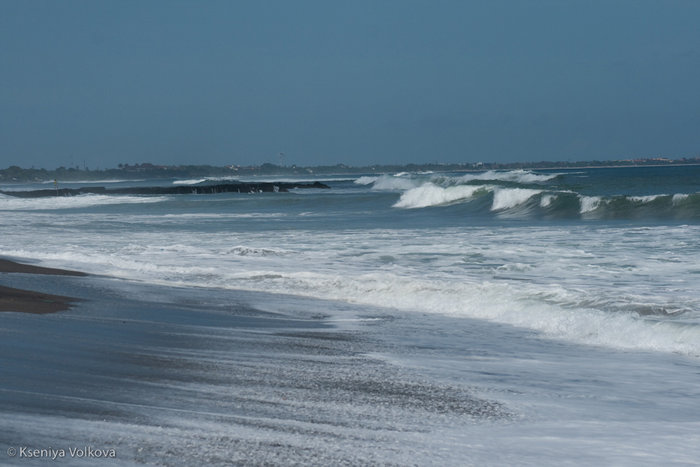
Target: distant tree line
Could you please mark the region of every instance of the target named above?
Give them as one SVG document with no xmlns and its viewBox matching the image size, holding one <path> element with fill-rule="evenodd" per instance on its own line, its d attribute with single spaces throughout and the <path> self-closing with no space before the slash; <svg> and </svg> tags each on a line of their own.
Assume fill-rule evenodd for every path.
<svg viewBox="0 0 700 467">
<path fill-rule="evenodd" d="M 675 159 L 658 157 L 637 159 L 601 161 L 597 160 L 587 161 L 551 161 L 504 163 L 440 163 L 393 165 L 350 166 L 342 164 L 308 167 L 286 166 L 264 163 L 259 166 L 245 166 L 233 165 L 222 167 L 206 165 L 156 165 L 149 163 L 132 164 L 120 163 L 117 168 L 98 170 L 76 167 L 62 167 L 52 170 L 31 168 L 27 169 L 14 165 L 0 171 L 0 182 L 36 182 L 56 180 L 63 181 L 85 181 L 107 179 L 118 179 L 139 177 L 148 178 L 188 178 L 245 175 L 273 175 L 350 174 L 384 173 L 430 171 L 467 171 L 561 168 L 632 166 L 669 165 L 700 165 L 700 157 Z"/>
</svg>

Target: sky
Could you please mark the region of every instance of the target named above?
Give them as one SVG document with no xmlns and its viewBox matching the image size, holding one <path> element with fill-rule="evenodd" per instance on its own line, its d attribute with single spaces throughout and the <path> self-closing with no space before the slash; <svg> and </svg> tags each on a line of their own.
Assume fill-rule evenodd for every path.
<svg viewBox="0 0 700 467">
<path fill-rule="evenodd" d="M 241 165 L 272 163 L 288 165 L 356 165 L 422 163 L 604 160 L 664 156 L 676 158 L 700 156 L 700 1 L 690 0 L 479 0 L 176 1 L 0 0 L 0 166 L 112 168 L 122 163 Z"/>
</svg>

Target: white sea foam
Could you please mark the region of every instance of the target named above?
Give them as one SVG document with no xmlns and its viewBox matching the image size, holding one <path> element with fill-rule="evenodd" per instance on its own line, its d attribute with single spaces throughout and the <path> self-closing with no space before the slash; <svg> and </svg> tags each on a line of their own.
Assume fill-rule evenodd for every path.
<svg viewBox="0 0 700 467">
<path fill-rule="evenodd" d="M 487 191 L 489 187 L 465 185 L 454 186 L 443 188 L 429 182 L 419 187 L 410 189 L 403 193 L 400 198 L 394 205 L 394 207 L 401 208 L 419 208 L 442 205 L 470 199 L 479 191 Z"/>
<path fill-rule="evenodd" d="M 242 256 L 257 256 L 261 257 L 268 256 L 276 256 L 283 255 L 287 253 L 284 249 L 262 248 L 258 248 L 246 246 L 239 245 L 228 250 L 229 255 L 230 254 Z"/>
<path fill-rule="evenodd" d="M 172 182 L 175 185 L 193 185 L 202 183 L 207 181 L 207 179 L 206 178 L 202 178 L 200 179 L 194 179 L 180 180 L 176 180 Z"/>
<path fill-rule="evenodd" d="M 536 292 L 507 283 L 491 282 L 473 283 L 401 276 L 387 272 L 358 274 L 354 276 L 312 272 L 285 272 L 277 270 L 250 270 L 234 273 L 232 279 L 235 287 L 294 294 L 375 306 L 390 306 L 401 310 L 434 313 L 451 316 L 484 319 L 539 331 L 548 336 L 581 343 L 628 349 L 641 349 L 683 353 L 700 357 L 700 326 L 679 326 L 671 322 L 657 322 L 644 320 L 627 313 L 612 313 L 590 308 L 568 308 L 535 300 Z M 527 265 L 519 265 L 521 270 L 528 270 Z"/>
<path fill-rule="evenodd" d="M 580 206 L 580 213 L 582 214 L 594 211 L 599 207 L 602 201 L 602 197 L 590 196 L 585 196 L 579 195 Z"/>
<path fill-rule="evenodd" d="M 540 206 L 544 208 L 549 207 L 556 198 L 556 195 L 547 194 L 542 196 L 540 202 Z"/>
<path fill-rule="evenodd" d="M 76 253 L 61 253 L 40 255 L 45 259 L 80 265 L 83 270 L 164 284 L 213 286 L 284 293 L 376 306 L 389 306 L 401 310 L 434 313 L 451 316 L 484 319 L 539 331 L 548 336 L 576 342 L 619 348 L 654 350 L 700 356 L 700 326 L 679 326 L 671 322 L 646 321 L 626 313 L 612 313 L 590 308 L 569 308 L 535 299 L 541 292 L 535 287 L 517 287 L 511 283 L 487 281 L 478 283 L 431 278 L 409 277 L 385 271 L 375 273 L 339 274 L 328 271 L 287 271 L 279 269 L 257 269 L 252 263 L 247 266 L 224 269 L 211 263 L 204 266 L 186 265 L 181 247 L 162 251 L 177 255 L 182 266 L 167 264 L 153 262 L 153 252 L 144 251 L 129 259 L 120 256 Z M 31 252 L 21 251 L 1 251 L 5 256 L 29 256 Z M 519 264 L 508 271 L 528 271 L 531 266 Z"/>
<path fill-rule="evenodd" d="M 689 198 L 689 194 L 686 194 L 678 193 L 673 195 L 672 199 L 672 203 L 675 205 L 680 203 L 684 201 Z"/>
<path fill-rule="evenodd" d="M 155 203 L 167 200 L 167 197 L 155 196 L 98 195 L 94 194 L 84 194 L 75 196 L 65 196 L 34 198 L 20 198 L 4 195 L 0 195 L 0 211 L 25 210 L 46 210 L 69 209 L 82 208 L 101 205 L 122 204 Z"/>
<path fill-rule="evenodd" d="M 399 176 L 384 175 L 380 177 L 375 181 L 373 183 L 372 189 L 377 190 L 395 191 L 406 190 L 416 187 L 421 182 L 407 177 Z"/>
<path fill-rule="evenodd" d="M 665 194 L 654 194 L 656 195 L 638 196 L 630 196 L 628 199 L 632 201 L 638 202 L 644 204 L 649 203 L 659 198 L 660 197 L 669 196 Z"/>
<path fill-rule="evenodd" d="M 561 175 L 560 173 L 542 174 L 535 173 L 531 171 L 519 169 L 520 170 L 504 171 L 489 171 L 477 174 L 468 174 L 460 177 L 462 181 L 481 180 L 507 181 L 521 183 L 536 183 L 551 180 Z"/>
<path fill-rule="evenodd" d="M 368 185 L 373 183 L 377 181 L 379 178 L 378 176 L 362 176 L 354 181 L 355 184 L 362 185 Z"/>
<path fill-rule="evenodd" d="M 203 183 L 208 181 L 213 182 L 221 182 L 236 181 L 239 179 L 234 176 L 224 176 L 222 177 L 211 177 L 195 179 L 190 179 L 176 180 L 172 182 L 175 185 L 193 185 Z"/>
<path fill-rule="evenodd" d="M 540 190 L 518 188 L 499 188 L 494 191 L 494 197 L 491 210 L 495 211 L 512 208 L 528 201 L 532 197 L 543 192 Z"/>
<path fill-rule="evenodd" d="M 458 317 L 479 318 L 536 330 L 550 336 L 577 342 L 613 347 L 668 351 L 700 356 L 700 325 L 636 316 L 637 308 L 697 310 L 700 302 L 694 294 L 698 280 L 693 253 L 685 250 L 683 255 L 669 255 L 666 247 L 669 237 L 676 244 L 692 245 L 698 230 L 692 228 L 577 230 L 575 236 L 565 229 L 498 229 L 442 230 L 433 232 L 392 230 L 383 231 L 279 232 L 269 238 L 253 233 L 213 232 L 204 236 L 187 236 L 176 230 L 129 233 L 104 231 L 99 235 L 82 228 L 68 230 L 64 227 L 41 231 L 42 242 L 32 240 L 32 233 L 6 229 L 0 255 L 48 261 L 47 266 L 66 267 L 125 278 L 165 284 L 243 289 L 291 294 Z M 95 216 L 74 219 L 80 226 Z M 640 244 L 648 251 L 643 258 L 638 253 Z M 46 222 L 42 214 L 33 212 L 39 222 Z M 672 297 L 666 294 L 670 287 L 675 288 Z M 388 263 L 382 259 L 389 256 L 394 259 Z"/>
</svg>

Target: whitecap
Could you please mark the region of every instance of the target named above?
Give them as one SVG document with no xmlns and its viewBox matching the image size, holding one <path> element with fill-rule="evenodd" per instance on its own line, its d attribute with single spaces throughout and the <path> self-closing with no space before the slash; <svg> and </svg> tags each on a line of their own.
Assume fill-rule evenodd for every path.
<svg viewBox="0 0 700 467">
<path fill-rule="evenodd" d="M 477 174 L 468 174 L 461 177 L 461 181 L 482 180 L 507 181 L 521 183 L 536 183 L 548 181 L 562 175 L 561 173 L 545 174 L 539 174 L 531 171 L 519 169 L 517 170 L 503 172 L 497 171 L 489 171 Z"/>
<path fill-rule="evenodd" d="M 540 201 L 540 206 L 544 208 L 549 207 L 556 198 L 556 195 L 546 194 L 547 195 L 543 195 Z"/>
<path fill-rule="evenodd" d="M 394 205 L 399 208 L 419 208 L 442 205 L 458 201 L 471 199 L 477 192 L 487 190 L 489 187 L 464 185 L 455 186 L 444 188 L 429 182 L 418 187 L 405 191 Z"/>
<path fill-rule="evenodd" d="M 687 194 L 678 193 L 673 195 L 672 199 L 672 203 L 675 205 L 680 203 L 686 200 L 691 195 Z"/>
<path fill-rule="evenodd" d="M 376 176 L 363 176 L 353 181 L 355 184 L 362 185 L 369 185 L 375 182 L 380 178 Z"/>
<path fill-rule="evenodd" d="M 579 195 L 580 206 L 580 213 L 582 214 L 594 211 L 600 206 L 602 199 L 601 197 L 589 196 L 585 196 Z"/>
<path fill-rule="evenodd" d="M 656 194 L 658 195 L 636 196 L 630 196 L 628 199 L 632 201 L 639 202 L 643 204 L 645 204 L 653 201 L 659 198 L 659 197 L 668 196 L 665 194 Z"/>
<path fill-rule="evenodd" d="M 372 189 L 377 190 L 385 190 L 390 191 L 407 190 L 416 187 L 417 181 L 405 177 L 391 176 L 385 175 L 378 178 L 373 184 Z"/>
<path fill-rule="evenodd" d="M 171 183 L 174 185 L 193 185 L 202 183 L 207 181 L 206 177 L 201 179 L 194 179 L 180 180 L 176 180 Z"/>
<path fill-rule="evenodd" d="M 534 196 L 541 193 L 541 190 L 526 189 L 520 188 L 511 188 L 507 189 L 497 189 L 494 194 L 493 204 L 491 210 L 493 211 L 507 209 L 517 206 L 524 203 Z"/>
</svg>

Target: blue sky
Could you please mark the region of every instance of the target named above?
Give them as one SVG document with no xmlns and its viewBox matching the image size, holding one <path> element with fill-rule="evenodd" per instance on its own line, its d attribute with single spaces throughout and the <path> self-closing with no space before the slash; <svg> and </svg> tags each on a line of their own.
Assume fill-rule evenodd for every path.
<svg viewBox="0 0 700 467">
<path fill-rule="evenodd" d="M 700 155 L 700 2 L 627 0 L 544 1 L 361 1 L 20 1 L 0 0 L 0 166 L 52 167 L 85 164 L 91 168 L 116 167 L 118 163 L 207 164 L 218 165 L 276 162 L 283 151 L 286 164 L 310 165 L 343 163 L 357 165 L 397 163 L 616 159 L 662 155 L 677 157 Z"/>
</svg>

